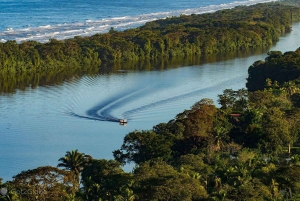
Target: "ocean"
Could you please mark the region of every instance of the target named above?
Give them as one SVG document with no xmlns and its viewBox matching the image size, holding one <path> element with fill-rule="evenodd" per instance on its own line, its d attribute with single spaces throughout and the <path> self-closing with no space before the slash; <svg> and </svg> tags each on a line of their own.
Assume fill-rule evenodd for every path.
<svg viewBox="0 0 300 201">
<path fill-rule="evenodd" d="M 211 98 L 216 102 L 217 96 L 225 89 L 239 89 L 245 87 L 248 67 L 254 62 L 265 58 L 268 52 L 260 51 L 247 56 L 237 54 L 237 58 L 225 59 L 217 62 L 191 66 L 183 64 L 176 68 L 136 72 L 123 72 L 112 74 L 104 74 L 86 75 L 69 80 L 57 85 L 47 85 L 34 88 L 29 87 L 15 92 L 0 95 L 0 176 L 5 181 L 11 180 L 12 176 L 26 170 L 48 165 L 57 166 L 59 158 L 64 156 L 66 152 L 76 149 L 97 159 L 113 159 L 112 151 L 119 149 L 126 134 L 135 130 L 150 129 L 156 124 L 170 120 L 202 98 Z M 164 0 L 129 1 L 115 0 L 106 1 L 52 0 L 45 1 L 39 0 L 0 0 L 0 38 L 2 42 L 9 40 L 15 40 L 19 43 L 29 40 L 35 40 L 46 43 L 50 38 L 63 39 L 79 36 L 86 36 L 106 32 L 112 27 L 117 30 L 122 30 L 142 25 L 151 20 L 184 14 L 211 12 L 221 9 L 231 8 L 238 5 L 249 5 L 266 1 L 255 0 L 249 1 L 241 1 L 219 0 L 212 1 L 180 0 Z M 284 35 L 270 50 L 293 51 L 300 46 L 300 23 L 293 24 L 293 31 Z M 94 109 L 102 109 L 119 118 L 126 116 L 130 120 L 127 126 L 120 126 L 117 122 L 101 121 L 79 117 Z M 133 166 L 127 166 L 123 169 L 130 172 Z"/>
<path fill-rule="evenodd" d="M 98 33 L 106 33 L 112 27 L 116 30 L 123 30 L 140 26 L 147 22 L 168 17 L 177 16 L 184 14 L 198 14 L 217 11 L 216 10 L 232 8 L 239 5 L 250 5 L 265 2 L 270 2 L 270 0 L 241 0 L 237 1 L 229 0 L 214 0 L 210 1 L 206 0 L 202 1 L 196 0 L 144 0 L 140 1 L 126 0 L 112 0 L 108 1 L 104 0 L 85 1 L 79 0 L 50 0 L 46 1 L 38 0 L 0 0 L 0 42 L 5 42 L 8 40 L 15 40 L 19 43 L 26 41 L 33 40 L 41 42 L 47 42 L 52 38 L 60 40 L 71 38 L 75 36 L 89 36 Z"/>
</svg>

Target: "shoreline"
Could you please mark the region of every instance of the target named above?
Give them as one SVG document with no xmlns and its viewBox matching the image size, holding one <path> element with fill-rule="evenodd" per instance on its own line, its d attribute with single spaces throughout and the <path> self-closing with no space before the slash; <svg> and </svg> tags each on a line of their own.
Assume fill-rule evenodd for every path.
<svg viewBox="0 0 300 201">
<path fill-rule="evenodd" d="M 75 38 L 73 37 L 79 36 L 83 37 L 107 33 L 111 27 L 119 31 L 124 31 L 128 29 L 136 28 L 142 26 L 147 22 L 151 22 L 160 19 L 164 19 L 172 17 L 178 17 L 181 15 L 201 14 L 210 13 L 226 9 L 231 9 L 237 6 L 249 6 L 261 3 L 276 2 L 271 0 L 255 0 L 253 1 L 239 1 L 222 4 L 216 4 L 205 6 L 175 10 L 147 13 L 135 15 L 116 16 L 98 19 L 87 19 L 83 21 L 55 23 L 51 24 L 46 23 L 42 25 L 37 25 L 35 26 L 29 25 L 21 27 L 3 27 L 0 33 L 1 37 L 0 42 L 4 43 L 10 40 L 16 40 L 20 45 L 20 43 L 32 40 L 39 42 L 46 43 L 51 39 L 61 40 Z"/>
<path fill-rule="evenodd" d="M 107 34 L 97 34 L 90 37 L 77 37 L 61 41 L 54 39 L 45 44 L 34 41 L 25 42 L 17 45 L 16 41 L 9 41 L 0 45 L 1 54 L 0 57 L 0 75 L 4 80 L 8 80 L 20 76 L 25 80 L 29 78 L 34 81 L 28 85 L 35 87 L 41 82 L 41 74 L 59 76 L 63 73 L 67 73 L 70 78 L 81 74 L 102 72 L 105 66 L 118 65 L 122 68 L 122 63 L 126 63 L 135 64 L 168 60 L 179 58 L 199 58 L 203 55 L 250 50 L 258 48 L 268 47 L 278 41 L 281 34 L 285 33 L 291 29 L 292 23 L 300 20 L 300 8 L 283 5 L 276 3 L 266 3 L 249 6 L 241 6 L 230 9 L 199 15 L 194 15 L 175 17 L 149 22 L 142 26 L 137 28 L 124 31 L 118 31 L 111 29 Z M 8 85 L 5 81 L 3 86 Z"/>
</svg>

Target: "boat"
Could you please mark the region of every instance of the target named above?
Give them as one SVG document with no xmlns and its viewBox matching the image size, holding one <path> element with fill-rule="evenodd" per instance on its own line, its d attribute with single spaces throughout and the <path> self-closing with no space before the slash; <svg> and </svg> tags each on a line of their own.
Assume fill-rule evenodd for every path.
<svg viewBox="0 0 300 201">
<path fill-rule="evenodd" d="M 127 124 L 127 120 L 125 119 L 121 119 L 119 121 L 121 126 L 122 125 L 126 125 Z"/>
</svg>

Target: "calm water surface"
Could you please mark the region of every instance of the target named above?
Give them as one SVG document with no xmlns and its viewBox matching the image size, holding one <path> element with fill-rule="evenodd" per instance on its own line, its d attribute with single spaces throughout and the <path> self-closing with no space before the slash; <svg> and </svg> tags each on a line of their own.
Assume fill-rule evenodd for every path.
<svg viewBox="0 0 300 201">
<path fill-rule="evenodd" d="M 23 91 L 17 91 L 13 94 L 5 94 L 0 96 L 0 176 L 6 180 L 10 180 L 12 176 L 23 170 L 31 169 L 40 166 L 49 165 L 56 166 L 58 158 L 64 156 L 65 152 L 76 149 L 97 158 L 113 159 L 112 152 L 121 146 L 124 137 L 127 133 L 136 129 L 151 129 L 153 125 L 170 120 L 177 114 L 188 108 L 201 98 L 211 98 L 216 101 L 218 95 L 226 88 L 239 89 L 245 87 L 248 67 L 255 61 L 266 58 L 266 53 L 252 56 L 194 66 L 189 66 L 161 71 L 135 72 L 124 72 L 108 75 L 83 76 L 56 86 L 45 86 Z M 281 38 L 271 50 L 293 51 L 300 46 L 300 23 L 293 26 L 294 31 Z M 124 118 L 130 119 L 126 127 L 118 125 L 113 119 Z M 130 166 L 125 168 L 130 171 Z"/>
</svg>

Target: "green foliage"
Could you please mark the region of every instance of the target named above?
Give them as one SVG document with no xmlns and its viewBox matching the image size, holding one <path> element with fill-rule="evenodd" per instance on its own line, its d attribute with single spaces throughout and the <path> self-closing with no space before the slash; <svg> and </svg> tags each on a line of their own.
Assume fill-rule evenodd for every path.
<svg viewBox="0 0 300 201">
<path fill-rule="evenodd" d="M 294 51 L 287 52 L 283 54 L 277 51 L 269 52 L 269 56 L 265 58 L 265 61 L 258 61 L 251 65 L 248 70 L 248 74 L 249 74 L 246 85 L 249 91 L 261 90 L 267 87 L 271 87 L 275 88 L 279 86 L 279 84 L 284 87 L 287 92 L 291 95 L 296 92 L 292 91 L 295 87 L 291 81 L 295 81 L 300 75 L 300 48 Z"/>
<path fill-rule="evenodd" d="M 112 28 L 108 33 L 102 34 L 98 34 L 88 37 L 77 37 L 70 39 L 59 41 L 55 39 L 50 39 L 49 42 L 43 44 L 35 41 L 29 41 L 18 44 L 14 41 L 9 41 L 0 44 L 0 74 L 7 75 L 16 75 L 24 73 L 29 74 L 34 74 L 38 72 L 60 72 L 66 70 L 80 69 L 80 71 L 85 71 L 88 69 L 98 68 L 100 64 L 107 65 L 124 61 L 135 61 L 147 59 L 152 60 L 167 58 L 183 57 L 221 52 L 226 52 L 236 50 L 244 50 L 267 46 L 278 40 L 281 33 L 289 31 L 293 21 L 300 21 L 300 8 L 284 5 L 277 3 L 267 3 L 249 6 L 240 6 L 232 9 L 219 11 L 207 14 L 175 17 L 149 22 L 139 28 L 126 30 L 122 32 L 116 31 Z"/>
<path fill-rule="evenodd" d="M 138 164 L 154 158 L 158 158 L 160 157 L 166 160 L 170 160 L 172 152 L 171 148 L 173 144 L 173 138 L 170 139 L 168 133 L 166 136 L 157 134 L 153 131 L 135 131 L 125 135 L 124 142 L 120 149 L 113 152 L 115 159 L 122 163 L 130 162 L 134 162 Z"/>
<path fill-rule="evenodd" d="M 58 167 L 64 167 L 65 169 L 73 171 L 76 175 L 79 175 L 80 171 L 81 172 L 84 165 L 86 161 L 85 162 L 84 154 L 79 152 L 78 152 L 77 148 L 76 150 L 72 150 L 71 152 L 67 151 L 66 155 L 58 160 L 58 161 L 62 162 L 58 164 Z"/>
<path fill-rule="evenodd" d="M 247 98 L 248 100 L 248 91 L 245 89 L 240 89 L 236 91 L 235 91 L 231 89 L 225 89 L 221 95 L 218 95 L 218 102 L 221 106 L 221 109 L 226 110 L 230 109 L 231 110 L 227 112 L 231 112 L 235 113 L 235 112 L 239 113 L 244 111 L 247 109 L 248 105 Z"/>
<path fill-rule="evenodd" d="M 288 123 L 284 117 L 284 113 L 277 108 L 272 108 L 268 110 L 267 110 L 263 116 L 262 119 L 262 125 L 263 125 L 262 129 L 263 135 L 261 141 L 263 149 L 267 152 L 275 154 L 275 155 L 279 153 L 284 145 L 288 144 L 289 138 L 289 134 Z"/>
<path fill-rule="evenodd" d="M 183 173 L 178 172 L 171 166 L 160 160 L 155 160 L 143 163 L 137 167 L 134 171 L 134 176 L 135 180 L 134 187 L 134 191 L 137 196 L 137 200 L 179 200 L 177 201 L 185 200 L 189 201 L 194 200 L 199 200 L 208 197 L 204 188 L 197 179 L 191 177 Z"/>
<path fill-rule="evenodd" d="M 65 167 L 68 171 L 50 167 L 41 167 L 34 170 L 25 171 L 15 176 L 13 181 L 0 185 L 12 189 L 28 188 L 34 190 L 42 188 L 47 194 L 34 199 L 40 200 L 47 199 L 49 195 L 55 191 L 54 200 L 116 200 L 192 200 L 273 200 L 296 199 L 300 196 L 299 171 L 299 154 L 295 154 L 295 150 L 286 149 L 299 141 L 300 127 L 299 109 L 291 100 L 299 88 L 292 83 L 286 83 L 282 85 L 269 81 L 266 90 L 247 93 L 244 89 L 238 90 L 225 90 L 223 95 L 219 95 L 221 108 L 217 108 L 211 99 L 203 99 L 195 103 L 190 110 L 186 110 L 167 123 L 161 123 L 148 130 L 130 132 L 125 136 L 123 144 L 120 149 L 113 152 L 116 160 L 95 159 L 76 150 L 66 153 L 65 157 L 60 158 L 60 167 Z M 32 195 L 20 195 L 11 191 L 1 200 L 33 200 Z M 134 161 L 136 165 L 132 173 L 125 173 L 120 165 Z M 231 112 L 239 110 L 239 116 L 234 117 Z M 82 189 L 77 185 L 80 177 Z"/>
<path fill-rule="evenodd" d="M 203 99 L 191 106 L 191 110 L 186 110 L 182 113 L 177 115 L 176 119 L 180 122 L 182 122 L 185 128 L 183 132 L 183 134 L 185 138 L 193 136 L 206 137 L 210 136 L 209 135 L 212 131 L 213 127 L 214 115 L 215 115 L 217 110 L 215 106 L 212 101 L 213 100 L 207 99 Z"/>
<path fill-rule="evenodd" d="M 115 160 L 94 159 L 75 150 L 66 153 L 58 165 L 66 170 L 48 166 L 22 172 L 14 177 L 12 181 L 0 183 L 0 187 L 11 189 L 6 196 L 1 196 L 0 200 L 159 200 L 275 200 L 300 199 L 299 152 L 291 147 L 298 144 L 300 135 L 300 105 L 299 50 L 282 54 L 278 51 L 271 51 L 265 61 L 258 61 L 249 67 L 248 90 L 242 89 L 238 90 L 226 89 L 219 97 L 220 108 L 216 107 L 211 99 L 202 99 L 167 123 L 161 123 L 148 130 L 134 131 L 127 134 L 120 149 L 113 152 Z M 244 49 L 270 44 L 278 39 L 280 34 L 290 29 L 291 22 L 300 19 L 299 8 L 270 3 L 251 6 L 240 6 L 230 10 L 223 10 L 208 14 L 175 17 L 150 22 L 139 28 L 118 32 L 112 28 L 108 34 L 98 34 L 87 38 L 78 37 L 62 41 L 52 39 L 47 43 L 43 44 L 33 41 L 17 44 L 14 40 L 0 44 L 0 66 L 1 86 L 6 90 L 11 90 L 11 83 L 19 83 L 19 79 L 29 79 L 33 81 L 32 88 L 50 79 L 51 72 L 61 80 L 83 71 L 88 72 L 96 72 L 101 62 L 106 65 L 104 69 L 112 64 L 117 70 L 122 61 L 135 61 L 138 67 L 142 60 L 148 70 L 151 66 L 150 60 L 161 58 L 172 58 L 180 56 L 196 55 L 240 49 Z M 131 162 L 137 163 L 133 173 L 125 173 L 120 165 Z M 32 192 L 44 192 L 37 194 L 19 194 L 23 188 Z M 16 74 L 22 75 L 16 80 Z"/>
<path fill-rule="evenodd" d="M 13 181 L 9 183 L 7 188 L 10 192 L 9 196 L 14 197 L 17 201 L 16 197 L 23 201 L 36 200 L 62 200 L 60 201 L 68 200 L 75 195 L 77 185 L 74 179 L 74 174 L 54 167 L 48 166 L 43 167 L 39 167 L 35 169 L 31 170 L 23 171 L 20 173 L 13 177 Z"/>
<path fill-rule="evenodd" d="M 288 167 L 282 167 L 278 168 L 278 169 L 275 174 L 276 174 L 276 181 L 277 181 L 279 186 L 282 190 L 284 195 L 287 199 L 292 199 L 295 193 L 299 195 L 300 189 L 300 180 L 299 175 L 300 167 L 298 166 L 290 166 Z"/>
<path fill-rule="evenodd" d="M 65 157 L 60 158 L 58 161 L 62 162 L 58 164 L 57 167 L 63 167 L 67 170 L 69 170 L 72 172 L 73 172 L 75 178 L 74 178 L 77 182 L 77 188 L 79 188 L 79 178 L 80 174 L 83 169 L 84 165 L 86 164 L 89 159 L 85 158 L 85 155 L 82 153 L 78 152 L 77 148 L 76 150 L 72 150 L 71 152 L 67 151 L 65 155 Z"/>
<path fill-rule="evenodd" d="M 83 188 L 80 194 L 83 200 L 117 200 L 118 197 L 120 201 L 121 200 L 126 200 L 133 196 L 131 188 L 132 178 L 131 174 L 127 173 L 123 171 L 119 162 L 112 160 L 106 160 L 102 159 L 100 160 L 91 160 L 84 168 L 82 172 L 82 182 Z"/>
</svg>

